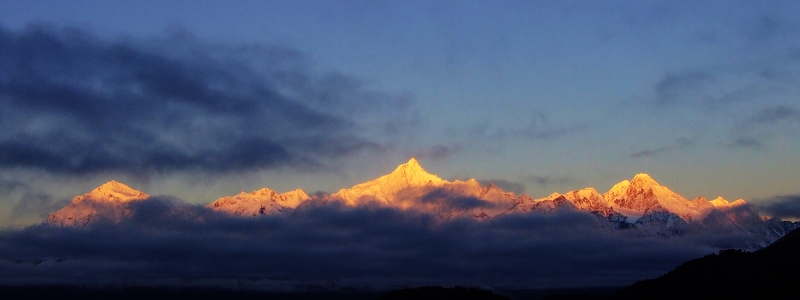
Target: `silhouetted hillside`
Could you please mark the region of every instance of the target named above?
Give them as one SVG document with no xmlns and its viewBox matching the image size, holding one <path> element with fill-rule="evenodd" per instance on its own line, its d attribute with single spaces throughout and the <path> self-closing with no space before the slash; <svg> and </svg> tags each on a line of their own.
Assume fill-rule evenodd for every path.
<svg viewBox="0 0 800 300">
<path fill-rule="evenodd" d="M 545 298 L 550 300 L 563 299 L 606 299 L 611 300 L 646 299 L 800 299 L 800 228 L 790 232 L 769 246 L 754 252 L 749 252 L 738 250 L 726 250 L 684 263 L 661 277 L 638 282 L 608 297 L 602 297 L 583 295 L 556 295 Z"/>
<path fill-rule="evenodd" d="M 614 295 L 612 299 L 688 299 L 692 298 L 741 299 L 765 299 L 774 298 L 797 299 L 800 295 L 800 229 L 796 229 L 769 246 L 754 252 L 746 252 L 739 250 L 726 250 L 684 263 L 672 271 L 658 278 L 638 282 Z"/>
<path fill-rule="evenodd" d="M 412 288 L 390 292 L 377 299 L 380 300 L 431 300 L 448 299 L 471 300 L 508 300 L 511 298 L 495 294 L 491 291 L 484 290 L 476 288 L 470 288 L 460 287 L 446 288 L 435 286 Z"/>
</svg>

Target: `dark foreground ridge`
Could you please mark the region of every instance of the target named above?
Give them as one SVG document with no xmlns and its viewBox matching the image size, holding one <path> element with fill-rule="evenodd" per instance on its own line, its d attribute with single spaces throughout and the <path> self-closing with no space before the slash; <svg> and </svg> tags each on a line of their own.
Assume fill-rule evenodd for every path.
<svg viewBox="0 0 800 300">
<path fill-rule="evenodd" d="M 381 295 L 381 293 L 371 292 L 305 292 L 289 293 L 254 291 L 241 291 L 217 288 L 181 288 L 159 287 L 101 287 L 67 286 L 0 286 L 0 299 L 8 300 L 15 299 L 79 300 L 102 299 L 127 300 L 140 300 L 145 299 L 162 300 L 257 300 L 312 300 L 321 299 L 344 300 L 373 300 Z"/>
<path fill-rule="evenodd" d="M 726 250 L 684 263 L 661 277 L 638 282 L 606 298 L 577 296 L 551 296 L 546 299 L 607 299 L 611 300 L 644 299 L 800 299 L 800 229 L 795 229 L 769 246 L 754 252 L 749 252 L 738 250 Z"/>
<path fill-rule="evenodd" d="M 458 287 L 446 288 L 438 286 L 426 286 L 428 287 L 410 288 L 390 292 L 377 299 L 380 300 L 429 300 L 450 299 L 473 300 L 510 300 L 510 298 L 505 296 L 495 294 L 491 291 L 476 288 Z"/>
<path fill-rule="evenodd" d="M 641 297 L 665 299 L 713 298 L 722 299 L 798 299 L 800 295 L 800 249 L 800 229 L 796 229 L 767 247 L 754 252 L 747 252 L 739 250 L 726 250 L 684 263 L 672 271 L 658 278 L 638 282 L 614 295 L 614 299 L 643 299 Z"/>
</svg>

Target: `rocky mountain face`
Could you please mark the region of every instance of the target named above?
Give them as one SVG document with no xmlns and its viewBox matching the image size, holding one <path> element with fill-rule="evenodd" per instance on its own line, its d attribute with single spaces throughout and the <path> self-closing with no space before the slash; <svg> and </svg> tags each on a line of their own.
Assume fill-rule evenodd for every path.
<svg viewBox="0 0 800 300">
<path fill-rule="evenodd" d="M 765 218 L 759 215 L 742 199 L 730 202 L 722 198 L 711 200 L 701 197 L 689 200 L 661 185 L 647 174 L 638 174 L 631 180 L 622 181 L 603 194 L 591 187 L 537 199 L 504 191 L 493 183 L 483 186 L 476 179 L 447 181 L 425 171 L 414 158 L 400 165 L 391 173 L 337 192 L 331 195 L 311 196 L 301 189 L 280 194 L 268 188 L 218 199 L 206 206 L 213 210 L 238 216 L 249 217 L 289 212 L 309 200 L 339 201 L 348 206 L 375 205 L 429 213 L 443 219 L 468 216 L 484 220 L 506 214 L 533 213 L 548 213 L 565 210 L 590 213 L 597 217 L 600 225 L 616 230 L 633 230 L 644 235 L 670 236 L 696 230 L 738 232 L 765 237 L 761 243 L 751 247 L 762 247 L 798 227 L 797 223 Z M 44 223 L 70 226 L 83 225 L 99 218 L 117 220 L 131 214 L 125 203 L 146 199 L 148 195 L 117 182 L 111 181 L 84 195 L 76 197 L 69 205 L 50 215 Z"/>
</svg>

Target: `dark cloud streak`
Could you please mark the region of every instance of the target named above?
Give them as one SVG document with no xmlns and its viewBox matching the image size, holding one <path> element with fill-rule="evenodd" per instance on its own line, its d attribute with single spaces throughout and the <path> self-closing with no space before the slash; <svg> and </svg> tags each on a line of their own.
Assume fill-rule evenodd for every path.
<svg viewBox="0 0 800 300">
<path fill-rule="evenodd" d="M 652 149 L 644 150 L 637 152 L 633 153 L 628 157 L 636 159 L 639 158 L 652 157 L 689 147 L 695 144 L 696 138 L 688 139 L 690 138 L 678 138 L 673 145 L 665 146 L 660 147 Z"/>
<path fill-rule="evenodd" d="M 784 133 L 789 133 L 796 132 L 796 128 L 800 128 L 800 110 L 788 105 L 777 105 L 765 107 L 753 113 L 746 119 L 737 123 L 737 124 L 731 131 L 732 141 L 727 145 L 732 148 L 753 148 L 758 149 L 763 148 L 768 138 L 780 132 L 779 129 L 781 125 L 786 125 Z"/>
<path fill-rule="evenodd" d="M 747 122 L 755 124 L 773 123 L 784 120 L 794 120 L 800 122 L 800 111 L 794 108 L 784 105 L 777 105 L 777 106 L 765 108 L 755 113 Z"/>
<path fill-rule="evenodd" d="M 452 145 L 436 144 L 431 146 L 411 152 L 411 157 L 420 158 L 429 158 L 433 160 L 441 160 L 449 157 L 459 152 L 464 148 L 460 145 Z"/>
<path fill-rule="evenodd" d="M 60 174 L 82 174 L 116 171 L 137 175 L 153 172 L 193 171 L 214 172 L 246 171 L 291 166 L 304 168 L 324 166 L 326 162 L 361 152 L 381 149 L 380 138 L 405 126 L 412 103 L 407 96 L 394 96 L 367 89 L 360 81 L 334 72 L 320 76 L 307 69 L 301 54 L 280 47 L 215 45 L 204 43 L 188 34 L 144 41 L 131 39 L 105 40 L 79 29 L 35 25 L 16 31 L 0 28 L 0 115 L 5 132 L 0 133 L 0 166 L 7 168 L 38 169 Z"/>
<path fill-rule="evenodd" d="M 695 72 L 687 71 L 685 72 L 668 74 L 655 85 L 656 101 L 657 105 L 668 105 L 677 103 L 683 100 L 683 98 L 695 93 L 709 83 L 714 80 L 714 76 L 712 74 L 705 72 Z"/>
<path fill-rule="evenodd" d="M 586 129 L 586 124 L 576 124 L 565 127 L 558 127 L 551 125 L 548 117 L 544 113 L 539 113 L 530 118 L 528 126 L 521 128 L 500 128 L 489 137 L 499 140 L 523 138 L 533 140 L 552 141 L 563 137 Z"/>
<path fill-rule="evenodd" d="M 555 184 L 556 185 L 563 185 L 573 183 L 576 181 L 573 177 L 569 177 L 547 176 L 531 175 L 526 178 L 528 182 L 532 182 L 542 187 Z"/>
<path fill-rule="evenodd" d="M 524 183 L 516 182 L 511 181 L 503 179 L 488 179 L 486 180 L 478 180 L 481 185 L 484 186 L 488 185 L 491 183 L 493 183 L 502 189 L 507 192 L 512 192 L 518 195 L 521 195 L 525 193 L 525 188 L 526 188 Z"/>
</svg>

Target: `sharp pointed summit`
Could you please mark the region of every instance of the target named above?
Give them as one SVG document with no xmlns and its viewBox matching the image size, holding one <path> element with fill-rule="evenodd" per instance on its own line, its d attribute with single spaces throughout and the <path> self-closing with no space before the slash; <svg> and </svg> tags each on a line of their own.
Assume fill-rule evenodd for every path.
<svg viewBox="0 0 800 300">
<path fill-rule="evenodd" d="M 411 158 L 408 162 L 400 165 L 391 173 L 388 175 L 394 177 L 400 177 L 409 179 L 417 177 L 428 177 L 435 176 L 425 171 L 419 163 L 415 158 Z"/>
<path fill-rule="evenodd" d="M 407 166 L 416 167 L 421 169 L 421 165 L 419 163 L 414 157 L 410 158 L 408 162 L 405 163 L 400 165 L 401 166 Z"/>
<path fill-rule="evenodd" d="M 354 205 L 362 201 L 376 201 L 384 203 L 390 203 L 395 202 L 395 196 L 400 192 L 408 189 L 441 186 L 447 182 L 437 176 L 426 172 L 415 158 L 411 158 L 408 162 L 402 164 L 389 174 L 380 177 L 373 180 L 356 185 L 349 189 L 343 189 L 331 196 L 342 199 L 349 204 Z"/>
<path fill-rule="evenodd" d="M 96 200 L 117 201 L 125 202 L 149 197 L 149 195 L 134 189 L 124 184 L 114 180 L 112 180 L 96 188 L 83 196 L 92 195 L 85 198 L 92 198 Z"/>
<path fill-rule="evenodd" d="M 659 185 L 651 176 L 645 173 L 640 173 L 635 175 L 631 181 L 631 184 L 635 184 L 640 186 L 649 185 Z"/>
</svg>

